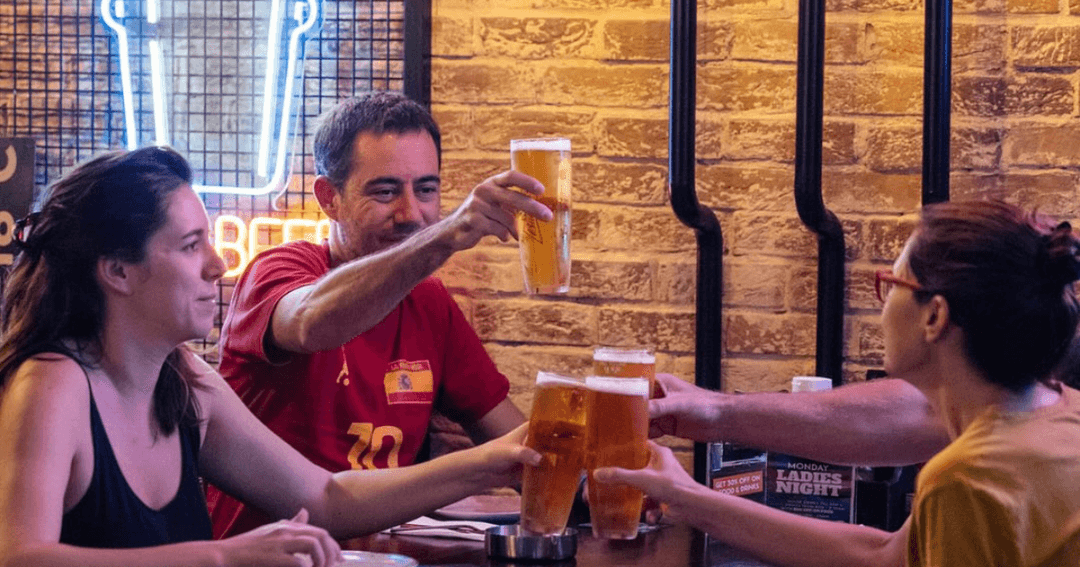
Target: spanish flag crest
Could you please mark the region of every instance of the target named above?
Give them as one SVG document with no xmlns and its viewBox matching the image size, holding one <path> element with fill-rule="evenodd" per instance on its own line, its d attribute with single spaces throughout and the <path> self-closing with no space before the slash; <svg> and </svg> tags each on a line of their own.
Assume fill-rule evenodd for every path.
<svg viewBox="0 0 1080 567">
<path fill-rule="evenodd" d="M 388 404 L 430 404 L 434 402 L 433 381 L 433 375 L 428 360 L 416 361 L 398 360 L 390 363 L 384 376 L 384 385 Z"/>
</svg>

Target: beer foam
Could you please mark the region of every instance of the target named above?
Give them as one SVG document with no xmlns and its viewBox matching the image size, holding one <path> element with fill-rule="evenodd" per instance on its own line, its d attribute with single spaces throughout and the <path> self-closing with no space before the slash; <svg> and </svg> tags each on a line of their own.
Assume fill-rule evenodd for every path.
<svg viewBox="0 0 1080 567">
<path fill-rule="evenodd" d="M 575 386 L 582 386 L 582 380 L 575 378 L 548 372 L 541 371 L 537 373 L 536 383 L 537 387 L 546 384 L 553 384 Z"/>
<path fill-rule="evenodd" d="M 641 396 L 647 398 L 649 394 L 649 380 L 646 378 L 630 378 L 599 376 L 588 376 L 585 380 L 585 386 L 593 390 L 616 394 Z"/>
<path fill-rule="evenodd" d="M 511 151 L 530 150 L 563 151 L 567 152 L 571 151 L 571 140 L 564 138 L 551 138 L 549 139 L 531 139 L 511 140 L 510 147 Z"/>
<path fill-rule="evenodd" d="M 655 364 L 655 355 L 644 349 L 625 349 L 605 348 L 601 347 L 594 351 L 594 360 L 605 362 L 614 362 L 644 364 Z"/>
</svg>

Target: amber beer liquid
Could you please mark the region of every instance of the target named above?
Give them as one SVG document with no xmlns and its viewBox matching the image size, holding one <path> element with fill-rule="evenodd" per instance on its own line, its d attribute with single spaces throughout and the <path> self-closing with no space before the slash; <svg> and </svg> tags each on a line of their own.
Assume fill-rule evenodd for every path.
<svg viewBox="0 0 1080 567">
<path fill-rule="evenodd" d="M 644 493 L 633 487 L 618 483 L 595 483 L 592 472 L 597 468 L 612 466 L 630 469 L 640 469 L 646 467 L 649 457 L 647 444 L 648 430 L 648 380 L 644 378 L 629 378 L 590 376 L 585 379 L 589 390 L 588 473 L 590 512 L 593 533 L 596 538 L 619 539 L 634 539 L 637 535 Z"/>
<path fill-rule="evenodd" d="M 589 392 L 581 380 L 540 372 L 537 377 L 533 404 L 527 434 L 526 445 L 540 453 L 543 459 L 537 467 L 526 466 L 523 471 L 521 525 L 524 530 L 536 534 L 553 535 L 562 533 L 565 529 L 585 464 L 586 436 L 586 415 Z"/>
<path fill-rule="evenodd" d="M 648 378 L 650 397 L 657 397 L 655 374 L 655 356 L 650 349 L 641 349 L 610 347 L 598 347 L 594 350 L 593 361 L 593 374 L 599 376 L 622 377 L 628 378 L 633 377 Z"/>
<path fill-rule="evenodd" d="M 539 180 L 545 188 L 544 194 L 535 198 L 554 212 L 553 220 L 545 222 L 523 213 L 518 213 L 516 219 L 521 259 L 526 290 L 532 294 L 555 294 L 568 292 L 570 287 L 570 223 L 571 189 L 570 140 L 561 138 L 511 140 L 511 168 Z"/>
</svg>

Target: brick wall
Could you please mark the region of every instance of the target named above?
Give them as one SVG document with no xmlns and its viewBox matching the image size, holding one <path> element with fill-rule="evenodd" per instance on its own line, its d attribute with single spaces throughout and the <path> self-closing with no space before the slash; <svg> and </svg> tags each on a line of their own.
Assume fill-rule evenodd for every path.
<svg viewBox="0 0 1080 567">
<path fill-rule="evenodd" d="M 668 3 L 662 0 L 434 0 L 432 94 L 434 112 L 446 132 L 444 168 L 450 208 L 479 180 L 508 166 L 508 141 L 513 137 L 559 135 L 571 138 L 574 150 L 573 291 L 563 299 L 523 296 L 515 244 L 492 241 L 454 259 L 443 272 L 497 362 L 513 381 L 512 398 L 527 411 L 532 379 L 538 368 L 584 373 L 594 344 L 650 345 L 657 349 L 659 369 L 693 378 L 695 239 L 675 218 L 666 199 Z M 705 0 L 698 2 L 698 194 L 720 216 L 725 239 L 723 379 L 726 390 L 775 390 L 787 386 L 791 375 L 814 372 L 816 243 L 797 218 L 792 198 L 797 0 Z M 907 236 L 920 202 L 923 9 L 915 0 L 829 0 L 827 12 L 823 191 L 826 205 L 842 219 L 848 252 L 844 379 L 851 382 L 881 364 L 882 348 L 871 274 L 891 262 Z M 1077 94 L 1080 60 L 1080 0 L 959 0 L 954 4 L 952 199 L 1000 197 L 1067 218 L 1078 217 L 1077 182 L 1080 148 Z"/>
</svg>

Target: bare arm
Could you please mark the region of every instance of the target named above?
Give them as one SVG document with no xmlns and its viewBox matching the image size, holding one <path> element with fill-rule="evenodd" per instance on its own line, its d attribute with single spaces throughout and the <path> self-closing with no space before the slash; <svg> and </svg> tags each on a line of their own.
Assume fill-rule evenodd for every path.
<svg viewBox="0 0 1080 567">
<path fill-rule="evenodd" d="M 844 386 L 827 392 L 791 394 L 773 393 L 730 395 L 701 389 L 670 375 L 657 375 L 668 396 L 650 402 L 653 435 L 671 434 L 699 441 L 728 441 L 835 463 L 886 466 L 924 462 L 949 443 L 948 435 L 925 398 L 917 389 L 900 380 L 888 379 Z"/>
<path fill-rule="evenodd" d="M 490 488 L 519 484 L 521 463 L 538 464 L 540 456 L 522 446 L 527 428 L 522 426 L 507 436 L 470 449 L 454 452 L 427 462 L 395 469 L 380 469 L 337 473 L 320 498 L 323 514 L 311 521 L 324 527 L 338 538 L 353 537 L 395 525 L 428 513 L 437 508 Z"/>
<path fill-rule="evenodd" d="M 519 427 L 508 435 L 483 445 L 413 466 L 382 470 L 355 470 L 332 474 L 312 463 L 274 434 L 253 416 L 227 384 L 203 363 L 208 391 L 202 393 L 208 421 L 200 462 L 204 476 L 227 492 L 280 518 L 289 517 L 302 507 L 311 513 L 311 523 L 323 527 L 336 537 L 355 537 L 403 522 L 482 490 L 516 483 L 522 463 L 538 461 L 539 455 L 521 445 L 526 427 Z"/>
<path fill-rule="evenodd" d="M 272 566 L 300 565 L 296 552 L 312 556 L 314 566 L 324 567 L 338 558 L 340 548 L 324 531 L 301 522 L 282 522 L 230 540 L 192 542 L 134 549 L 103 549 L 78 547 L 60 543 L 63 513 L 75 506 L 86 492 L 95 465 L 90 430 L 90 408 L 87 381 L 77 363 L 57 355 L 40 355 L 22 364 L 7 384 L 0 407 L 0 565 L 32 565 L 38 567 L 110 567 L 118 565 L 140 565 L 150 567 L 235 566 L 254 564 Z M 162 475 L 174 475 L 176 470 L 166 470 Z"/>
<path fill-rule="evenodd" d="M 666 507 L 665 518 L 695 526 L 729 545 L 749 552 L 774 565 L 789 567 L 898 567 L 904 564 L 904 553 L 909 528 L 907 524 L 894 534 L 868 527 L 808 518 L 779 511 L 739 497 L 716 492 L 694 482 L 682 467 L 669 449 L 649 442 L 652 453 L 649 465 L 642 470 L 598 469 L 596 479 L 608 482 L 625 482 L 638 487 Z"/>
<path fill-rule="evenodd" d="M 515 171 L 507 171 L 489 178 L 475 188 L 457 210 L 446 218 L 418 232 L 393 248 L 354 260 L 336 268 L 315 284 L 291 291 L 278 302 L 271 321 L 270 337 L 274 346 L 292 352 L 314 352 L 338 347 L 378 323 L 418 284 L 440 267 L 453 253 L 474 247 L 484 236 L 492 235 L 504 240 L 516 235 L 514 216 L 518 211 L 546 220 L 551 218 L 551 211 L 530 197 L 509 187 L 518 187 L 536 195 L 542 194 L 543 188 L 536 180 Z"/>
<path fill-rule="evenodd" d="M 466 427 L 470 437 L 475 443 L 481 443 L 505 435 L 527 421 L 524 415 L 510 399 L 506 398 L 476 422 Z"/>
</svg>

